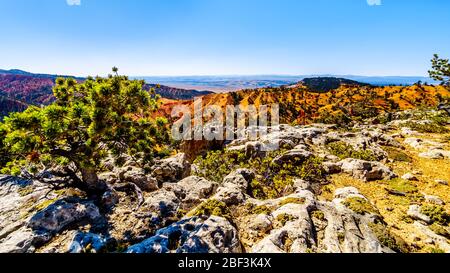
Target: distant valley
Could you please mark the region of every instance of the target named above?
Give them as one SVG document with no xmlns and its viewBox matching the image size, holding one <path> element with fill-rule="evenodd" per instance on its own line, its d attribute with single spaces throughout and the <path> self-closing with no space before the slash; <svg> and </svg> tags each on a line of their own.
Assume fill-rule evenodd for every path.
<svg viewBox="0 0 450 273">
<path fill-rule="evenodd" d="M 309 76 L 289 76 L 267 75 L 258 75 L 254 76 L 201 76 L 179 77 L 130 77 L 136 79 L 141 79 L 146 81 L 145 89 L 149 90 L 153 88 L 157 94 L 166 99 L 173 100 L 190 100 L 196 97 L 203 96 L 214 93 L 225 93 L 243 90 L 251 90 L 269 87 L 273 88 L 295 86 L 297 83 L 302 82 L 307 85 L 309 89 L 313 90 L 326 92 L 332 89 L 338 88 L 342 83 L 347 84 L 358 83 L 358 85 L 411 85 L 420 81 L 424 83 L 437 83 L 430 79 L 425 77 L 375 77 L 353 76 L 339 76 L 339 78 L 327 75 L 319 77 Z M 12 70 L 0 70 L 0 118 L 11 112 L 23 111 L 30 105 L 47 105 L 54 101 L 52 90 L 56 77 L 71 77 L 73 76 L 46 74 L 38 74 L 16 69 Z M 86 78 L 78 77 L 72 77 L 79 81 L 84 81 Z M 332 82 L 332 86 L 324 86 L 324 82 L 328 85 Z"/>
<path fill-rule="evenodd" d="M 256 75 L 254 76 L 192 76 L 170 77 L 133 77 L 139 79 L 143 79 L 149 82 L 156 82 L 163 85 L 186 89 L 208 90 L 220 93 L 236 91 L 244 89 L 254 89 L 266 87 L 277 87 L 294 84 L 306 78 L 329 77 L 343 78 L 373 85 L 411 85 L 420 81 L 432 84 L 439 84 L 428 77 L 389 76 L 388 77 L 378 76 L 380 77 L 345 75 L 305 75 L 293 76 L 271 75 Z"/>
</svg>

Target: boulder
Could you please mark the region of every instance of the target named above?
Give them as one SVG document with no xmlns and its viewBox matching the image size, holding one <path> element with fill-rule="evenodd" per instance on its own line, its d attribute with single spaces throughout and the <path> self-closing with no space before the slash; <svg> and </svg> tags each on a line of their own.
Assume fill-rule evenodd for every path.
<svg viewBox="0 0 450 273">
<path fill-rule="evenodd" d="M 151 171 L 152 177 L 154 177 L 158 183 L 171 182 L 176 182 L 185 178 L 190 175 L 191 166 L 185 153 L 180 153 L 173 157 L 165 159 L 159 160 L 152 166 Z"/>
<path fill-rule="evenodd" d="M 181 205 L 181 201 L 180 200 L 174 191 L 169 188 L 167 189 L 163 189 L 150 193 L 142 206 L 143 209 L 150 212 L 156 216 L 155 221 L 160 221 L 167 217 L 171 217 L 175 216 L 177 212 Z"/>
<path fill-rule="evenodd" d="M 144 169 L 136 167 L 130 166 L 129 167 L 125 167 L 120 169 L 119 172 L 119 177 L 122 183 L 123 182 L 128 182 L 136 184 L 141 190 L 146 191 L 154 191 L 158 189 L 159 189 L 158 181 L 153 177 L 145 173 Z"/>
<path fill-rule="evenodd" d="M 433 247 L 437 247 L 442 250 L 446 253 L 450 253 L 450 244 L 448 240 L 448 239 L 443 236 L 438 235 L 427 226 L 419 222 L 414 222 L 414 226 L 419 232 L 423 234 L 428 238 L 426 243 L 427 243 L 433 246 Z"/>
<path fill-rule="evenodd" d="M 335 199 L 345 199 L 353 197 L 357 197 L 361 198 L 366 199 L 363 195 L 361 195 L 358 189 L 354 187 L 347 187 L 343 188 L 340 188 L 335 191 L 334 196 Z"/>
<path fill-rule="evenodd" d="M 69 245 L 68 252 L 71 253 L 98 253 L 102 252 L 106 248 L 108 241 L 107 239 L 100 235 L 92 233 L 88 233 L 77 231 L 73 237 Z"/>
<path fill-rule="evenodd" d="M 401 178 L 405 180 L 412 181 L 418 181 L 418 179 L 415 175 L 411 173 L 406 173 L 408 174 L 403 175 Z"/>
<path fill-rule="evenodd" d="M 173 190 L 177 197 L 179 198 L 181 207 L 183 209 L 188 210 L 202 202 L 204 200 L 209 198 L 213 194 L 214 194 L 217 188 L 217 183 L 206 180 L 206 179 L 194 176 L 191 176 L 186 178 L 175 184 L 166 184 L 165 189 L 169 190 Z"/>
<path fill-rule="evenodd" d="M 439 184 L 448 186 L 449 184 L 449 182 L 445 180 L 439 179 L 434 181 L 438 184 Z"/>
<path fill-rule="evenodd" d="M 248 226 L 249 229 L 262 233 L 264 233 L 263 234 L 272 229 L 272 221 L 270 217 L 268 215 L 264 214 L 260 214 L 258 215 L 252 219 L 251 223 Z"/>
<path fill-rule="evenodd" d="M 246 194 L 249 183 L 255 178 L 255 174 L 251 171 L 247 169 L 238 169 L 225 177 L 221 187 L 219 187 L 216 194 L 212 198 L 219 201 L 224 202 L 227 206 L 236 205 L 243 203 L 247 198 Z"/>
<path fill-rule="evenodd" d="M 419 157 L 429 159 L 444 159 L 445 157 L 441 150 L 430 150 L 426 152 L 424 152 L 419 154 Z"/>
<path fill-rule="evenodd" d="M 414 138 L 406 138 L 404 142 L 406 144 L 410 146 L 415 149 L 422 149 L 424 146 L 424 141 L 422 139 Z"/>
<path fill-rule="evenodd" d="M 394 173 L 393 173 L 391 169 L 384 165 L 378 162 L 371 162 L 362 160 L 354 159 L 346 159 L 340 162 L 342 170 L 347 173 L 353 176 L 354 178 L 363 180 L 364 181 L 389 180 L 398 176 Z"/>
<path fill-rule="evenodd" d="M 35 236 L 31 229 L 25 228 L 19 228 L 18 230 L 14 230 L 14 232 L 7 232 L 7 233 L 2 230 L 2 234 L 0 236 L 0 253 L 30 253 L 34 252 L 33 243 Z"/>
<path fill-rule="evenodd" d="M 237 231 L 226 219 L 216 216 L 212 216 L 205 220 L 196 217 L 185 219 L 170 226 L 157 231 L 154 236 L 138 244 L 132 246 L 127 249 L 126 253 L 242 253 Z"/>
<path fill-rule="evenodd" d="M 217 193 L 211 198 L 224 203 L 228 206 L 237 205 L 244 203 L 247 197 L 246 196 L 238 187 L 220 187 L 217 191 Z"/>
<path fill-rule="evenodd" d="M 407 215 L 411 217 L 412 219 L 421 221 L 427 224 L 431 224 L 432 222 L 432 220 L 426 215 L 421 212 L 421 207 L 417 205 L 411 205 L 408 210 Z"/>
<path fill-rule="evenodd" d="M 0 175 L 0 253 L 27 253 L 36 251 L 33 244 L 41 239 L 45 239 L 46 236 L 37 236 L 27 225 L 28 221 L 35 211 L 35 207 L 49 201 L 45 197 L 54 198 L 57 196 L 52 192 L 48 193 L 48 189 L 44 185 L 37 182 L 12 176 Z"/>
<path fill-rule="evenodd" d="M 328 174 L 336 174 L 341 172 L 342 171 L 341 164 L 332 162 L 325 162 L 323 163 L 322 163 L 324 171 Z"/>
<path fill-rule="evenodd" d="M 304 147 L 291 150 L 277 157 L 272 162 L 278 165 L 282 165 L 286 163 L 297 163 L 306 161 L 308 159 L 313 156 L 313 153 L 303 149 L 303 148 Z"/>
<path fill-rule="evenodd" d="M 286 197 L 275 200 L 268 200 L 259 204 L 273 207 L 278 206 L 267 218 L 272 221 L 272 228 L 264 232 L 269 234 L 258 240 L 261 233 L 254 233 L 250 228 L 250 224 L 245 223 L 246 235 L 246 243 L 250 242 L 248 251 L 254 253 L 309 253 L 313 252 L 322 253 L 389 253 L 394 252 L 381 243 L 371 227 L 377 220 L 375 215 L 359 215 L 341 204 L 345 198 L 354 197 L 360 197 L 366 199 L 356 188 L 350 187 L 336 190 L 334 201 L 330 202 L 319 201 L 311 192 L 304 191 L 299 195 L 292 195 L 287 197 L 305 197 L 305 203 L 286 203 Z M 377 223 L 379 230 L 386 229 L 385 225 Z M 297 198 L 289 198 L 293 200 Z"/>
<path fill-rule="evenodd" d="M 97 206 L 90 202 L 83 202 L 80 200 L 75 200 L 63 199 L 55 202 L 43 210 L 34 215 L 29 221 L 28 225 L 35 233 L 44 234 L 55 234 L 68 227 L 85 220 L 95 224 L 102 219 L 102 217 Z"/>
<path fill-rule="evenodd" d="M 440 197 L 432 195 L 424 195 L 424 197 L 426 201 L 426 202 L 437 205 L 445 205 L 445 203 Z"/>
<path fill-rule="evenodd" d="M 251 170 L 245 169 L 237 169 L 237 170 L 231 173 L 227 176 L 224 178 L 222 186 L 227 187 L 232 187 L 236 186 L 238 188 L 242 191 L 245 192 L 247 189 L 252 180 L 255 179 L 255 175 Z"/>
</svg>

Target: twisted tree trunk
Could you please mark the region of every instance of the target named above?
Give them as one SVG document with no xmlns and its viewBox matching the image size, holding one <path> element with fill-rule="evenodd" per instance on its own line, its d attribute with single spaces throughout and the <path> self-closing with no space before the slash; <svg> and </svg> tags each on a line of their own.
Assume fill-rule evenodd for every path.
<svg viewBox="0 0 450 273">
<path fill-rule="evenodd" d="M 81 168 L 80 170 L 82 177 L 83 182 L 87 185 L 87 190 L 91 193 L 101 193 L 105 192 L 107 188 L 106 184 L 102 181 L 99 180 L 97 173 L 94 169 L 88 168 Z"/>
</svg>

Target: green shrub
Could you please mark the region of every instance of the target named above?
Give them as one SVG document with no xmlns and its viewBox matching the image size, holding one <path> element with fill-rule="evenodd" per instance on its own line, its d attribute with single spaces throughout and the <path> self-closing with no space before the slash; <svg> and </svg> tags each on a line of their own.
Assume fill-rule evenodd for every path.
<svg viewBox="0 0 450 273">
<path fill-rule="evenodd" d="M 297 218 L 292 215 L 284 213 L 279 215 L 278 215 L 276 219 L 281 225 L 282 226 L 283 226 L 288 222 L 290 222 L 296 220 Z"/>
<path fill-rule="evenodd" d="M 336 156 L 342 159 L 352 158 L 357 159 L 369 161 L 374 161 L 378 160 L 378 159 L 371 150 L 357 150 L 355 149 L 350 145 L 342 141 L 336 141 L 338 142 L 333 142 L 326 144 L 327 148 L 331 154 Z"/>
<path fill-rule="evenodd" d="M 388 153 L 388 157 L 398 162 L 405 162 L 412 163 L 412 158 L 405 153 L 399 149 L 391 147 L 387 147 L 387 146 L 383 148 L 384 151 Z"/>
<path fill-rule="evenodd" d="M 322 158 L 312 157 L 306 160 L 295 160 L 281 164 L 274 163 L 274 159 L 286 152 L 285 150 L 280 150 L 268 153 L 263 157 L 248 158 L 242 151 L 226 151 L 217 151 L 209 152 L 206 156 L 197 158 L 194 163 L 198 166 L 198 170 L 194 173 L 209 180 L 221 183 L 226 175 L 239 168 L 246 168 L 251 170 L 256 174 L 256 178 L 250 183 L 248 192 L 252 197 L 260 199 L 277 198 L 293 192 L 293 182 L 295 178 L 298 178 L 311 181 L 316 181 L 323 178 Z"/>
<path fill-rule="evenodd" d="M 343 203 L 345 206 L 357 213 L 362 215 L 369 214 L 378 214 L 378 212 L 376 208 L 369 202 L 365 199 L 358 197 L 350 197 L 352 198 L 347 198 Z"/>
<path fill-rule="evenodd" d="M 213 199 L 209 199 L 201 204 L 192 212 L 187 215 L 190 216 L 216 216 L 225 218 L 229 220 L 231 220 L 232 219 L 230 211 L 226 204 L 217 200 Z"/>
<path fill-rule="evenodd" d="M 306 200 L 304 199 L 306 198 L 297 198 L 289 197 L 281 201 L 279 205 L 282 206 L 289 204 L 304 204 Z"/>
<path fill-rule="evenodd" d="M 386 227 L 386 225 L 380 222 L 373 222 L 375 223 L 370 223 L 369 226 L 374 233 L 377 237 L 380 243 L 384 246 L 389 248 L 398 253 L 406 253 L 410 252 L 409 246 L 408 246 L 406 242 L 399 237 L 393 235 L 389 228 Z"/>
<path fill-rule="evenodd" d="M 323 212 L 319 210 L 314 210 L 316 211 L 313 211 L 311 215 L 312 217 L 323 221 L 324 219 L 325 221 L 325 216 Z"/>
<path fill-rule="evenodd" d="M 430 248 L 430 251 L 429 252 L 433 254 L 444 254 L 447 253 L 443 250 L 439 248 Z"/>
<path fill-rule="evenodd" d="M 441 225 L 437 224 L 439 223 L 435 223 L 430 226 L 430 229 L 438 235 L 442 236 L 448 239 L 450 239 L 450 234 L 449 230 Z"/>
<path fill-rule="evenodd" d="M 404 125 L 420 133 L 431 133 L 442 134 L 450 132 L 446 127 L 436 122 L 428 123 L 424 124 L 416 122 L 409 122 Z"/>
<path fill-rule="evenodd" d="M 221 183 L 225 177 L 232 171 L 237 168 L 238 162 L 245 159 L 245 153 L 238 151 L 210 151 L 206 156 L 197 158 L 194 163 L 198 167 L 200 171 L 195 173 L 195 175 L 201 176 L 209 180 Z"/>
<path fill-rule="evenodd" d="M 397 178 L 390 181 L 389 182 L 389 188 L 395 191 L 401 192 L 407 194 L 413 194 L 418 192 L 418 190 L 416 186 L 409 181 L 406 181 L 402 179 Z"/>
<path fill-rule="evenodd" d="M 450 222 L 450 216 L 445 210 L 442 206 L 428 205 L 422 206 L 421 211 L 421 212 L 429 217 L 435 223 L 437 223 L 445 226 L 449 224 Z"/>
<path fill-rule="evenodd" d="M 245 214 L 259 215 L 260 214 L 270 215 L 272 212 L 274 210 L 269 207 L 264 205 L 258 206 L 254 204 L 250 203 L 247 203 L 245 206 Z"/>
</svg>

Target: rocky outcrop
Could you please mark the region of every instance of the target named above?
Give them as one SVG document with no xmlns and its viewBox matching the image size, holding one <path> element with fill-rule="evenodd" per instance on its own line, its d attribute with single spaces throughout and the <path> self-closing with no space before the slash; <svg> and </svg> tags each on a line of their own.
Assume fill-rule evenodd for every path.
<svg viewBox="0 0 450 273">
<path fill-rule="evenodd" d="M 408 211 L 407 214 L 410 217 L 415 220 L 418 220 L 423 222 L 427 224 L 431 224 L 432 222 L 432 221 L 429 216 L 426 215 L 421 212 L 421 207 L 417 205 L 413 205 L 411 206 L 410 206 Z"/>
<path fill-rule="evenodd" d="M 145 193 L 145 198 L 143 204 L 136 210 L 131 210 L 127 207 L 122 205 L 114 208 L 111 212 L 109 216 L 111 228 L 111 233 L 119 240 L 125 242 L 130 242 L 141 241 L 153 234 L 159 229 L 163 228 L 171 224 L 192 209 L 216 193 L 217 183 L 212 182 L 202 178 L 194 176 L 190 176 L 176 183 L 165 183 L 161 189 L 149 193 Z"/>
<path fill-rule="evenodd" d="M 346 207 L 343 203 L 347 198 L 358 197 L 363 197 L 354 187 L 336 190 L 335 199 L 331 202 L 318 201 L 311 192 L 303 191 L 280 200 L 278 208 L 265 217 L 263 216 L 253 217 L 254 221 L 244 227 L 251 233 L 254 229 L 265 232 L 270 229 L 270 233 L 257 243 L 249 246 L 252 252 L 259 253 L 306 253 L 310 252 L 333 253 L 373 253 L 392 252 L 392 250 L 381 244 L 379 239 L 372 227 L 376 225 L 386 229 L 375 214 L 359 214 Z M 269 205 L 275 205 L 271 202 L 263 204 Z M 284 204 L 291 199 L 291 203 Z M 304 203 L 297 201 L 304 199 Z"/>
<path fill-rule="evenodd" d="M 423 158 L 432 159 L 441 159 L 450 158 L 450 151 L 448 151 L 440 149 L 431 149 L 427 151 L 419 154 L 419 157 Z"/>
<path fill-rule="evenodd" d="M 0 253 L 20 253 L 33 252 L 36 248 L 32 245 L 35 240 L 35 234 L 27 225 L 28 220 L 32 215 L 33 207 L 45 202 L 46 190 L 38 187 L 43 185 L 38 185 L 32 181 L 10 176 L 4 176 L 0 175 Z M 51 194 L 47 196 L 50 198 L 55 196 Z"/>
<path fill-rule="evenodd" d="M 246 195 L 249 184 L 255 178 L 255 174 L 251 171 L 247 169 L 238 169 L 225 177 L 223 182 L 217 192 L 212 198 L 219 201 L 224 203 L 229 206 L 242 204 L 247 198 L 247 195 Z"/>
<path fill-rule="evenodd" d="M 151 169 L 151 176 L 155 178 L 158 183 L 171 182 L 176 182 L 181 180 L 189 176 L 191 167 L 187 157 L 184 153 L 180 153 L 175 156 L 155 162 Z"/>
<path fill-rule="evenodd" d="M 383 180 L 385 179 L 390 180 L 398 176 L 389 168 L 382 164 L 378 162 L 371 162 L 362 160 L 354 159 L 346 159 L 340 162 L 342 170 L 347 173 L 353 176 L 354 178 L 363 180 L 364 181 L 370 181 Z"/>
<path fill-rule="evenodd" d="M 281 165 L 288 163 L 292 163 L 297 162 L 295 163 L 300 163 L 305 161 L 313 156 L 313 153 L 310 152 L 306 150 L 306 146 L 302 145 L 299 145 L 293 149 L 279 156 L 272 161 L 276 164 Z"/>
<path fill-rule="evenodd" d="M 127 166 L 129 167 L 124 167 L 118 170 L 118 176 L 121 182 L 125 183 L 130 182 L 128 183 L 133 183 L 137 186 L 144 191 L 154 191 L 160 188 L 159 187 L 157 179 L 145 173 L 145 170 L 139 167 Z"/>
<path fill-rule="evenodd" d="M 180 208 L 184 210 L 188 210 L 194 207 L 200 203 L 204 200 L 208 199 L 216 190 L 218 186 L 217 183 L 212 182 L 202 178 L 194 176 L 190 176 L 182 180 L 175 184 L 166 184 L 163 190 L 169 191 L 173 191 L 177 197 L 180 201 Z"/>
<path fill-rule="evenodd" d="M 416 165 L 416 155 L 423 157 L 425 163 L 445 163 L 448 153 L 446 144 L 436 136 L 427 141 L 427 133 L 420 134 L 406 127 L 405 123 L 379 125 L 355 123 L 351 131 L 346 132 L 337 126 L 318 124 L 303 126 L 282 125 L 268 129 L 268 134 L 254 139 L 249 139 L 249 131 L 244 132 L 246 137 L 229 143 L 225 149 L 239 151 L 249 160 L 271 156 L 272 166 L 303 166 L 305 161 L 310 162 L 318 169 L 314 176 L 305 175 L 302 170 L 282 177 L 287 183 L 275 193 L 282 198 L 262 200 L 254 199 L 254 187 L 258 181 L 271 196 L 270 174 L 264 177 L 259 165 L 233 170 L 241 165 L 236 164 L 221 181 L 213 182 L 189 173 L 206 174 L 197 166 L 189 163 L 193 155 L 181 154 L 146 165 L 125 155 L 119 168 L 111 158 L 101 164 L 106 171 L 98 177 L 108 185 L 107 192 L 88 200 L 83 193 L 68 191 L 50 191 L 44 184 L 8 176 L 0 176 L 0 252 L 79 253 L 95 253 L 123 251 L 123 245 L 129 246 L 126 251 L 130 253 L 239 253 L 243 252 L 270 253 L 375 253 L 398 252 L 405 250 L 397 236 L 407 239 L 412 250 L 428 251 L 430 247 L 436 250 L 450 251 L 447 238 L 448 227 L 421 210 L 427 205 L 438 213 L 448 208 L 445 191 L 448 185 L 446 176 L 435 176 Z M 391 179 L 397 177 L 391 166 L 404 176 L 400 179 L 388 182 L 364 183 L 348 179 L 348 175 L 366 182 Z M 393 196 L 412 206 L 407 210 L 398 210 L 391 204 Z M 413 235 L 405 237 L 402 229 L 407 225 Z M 396 211 L 395 222 L 384 214 Z M 380 187 L 382 194 L 367 192 Z M 277 153 L 267 152 L 268 147 L 276 147 Z M 376 161 L 364 161 L 356 158 L 372 158 Z M 355 151 L 339 154 L 345 148 Z M 427 162 L 430 157 L 442 160 Z M 412 162 L 404 160 L 405 156 L 412 158 Z M 367 198 L 356 187 L 361 187 Z M 356 186 L 339 188 L 348 184 Z"/>
<path fill-rule="evenodd" d="M 131 158 L 127 160 L 123 167 L 116 168 L 110 163 L 103 163 L 109 166 L 111 165 L 110 171 L 99 175 L 100 179 L 111 185 L 118 183 L 132 183 L 139 187 L 143 191 L 151 192 L 160 189 L 164 183 L 177 182 L 190 175 L 191 165 L 188 161 L 187 156 L 181 152 L 175 156 L 157 161 L 150 167 L 150 172 L 147 171 Z"/>
<path fill-rule="evenodd" d="M 159 230 L 156 235 L 138 244 L 132 246 L 127 249 L 126 253 L 217 253 L 242 253 L 237 231 L 226 219 L 220 217 L 212 216 L 205 220 L 196 217 L 185 219 L 170 226 Z"/>
<path fill-rule="evenodd" d="M 65 200 L 59 200 L 49 206 L 36 214 L 29 220 L 28 227 L 31 228 L 36 235 L 35 242 L 37 244 L 41 244 L 47 242 L 53 236 L 64 229 L 84 221 L 96 225 L 100 224 L 102 217 L 97 206 L 90 202 L 83 202 L 82 200 L 74 199 L 67 199 Z"/>
<path fill-rule="evenodd" d="M 97 234 L 77 231 L 73 236 L 67 252 L 72 253 L 99 253 L 105 250 L 109 241 L 102 236 Z"/>
</svg>

